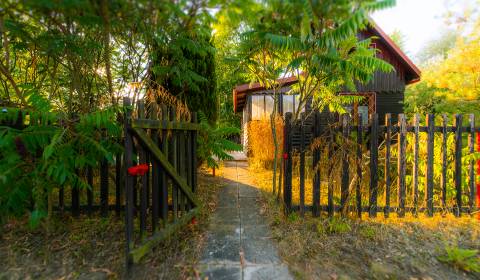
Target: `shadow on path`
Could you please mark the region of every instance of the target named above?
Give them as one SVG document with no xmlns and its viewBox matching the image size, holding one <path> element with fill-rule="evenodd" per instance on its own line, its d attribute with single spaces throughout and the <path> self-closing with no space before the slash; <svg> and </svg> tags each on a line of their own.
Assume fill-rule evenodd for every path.
<svg viewBox="0 0 480 280">
<path fill-rule="evenodd" d="M 207 242 L 202 255 L 199 268 L 202 277 L 213 279 L 292 279 L 287 267 L 280 259 L 273 243 L 266 219 L 261 216 L 259 200 L 261 195 L 260 190 L 250 185 L 246 162 L 226 162 L 223 175 L 226 186 L 219 192 L 217 209 L 211 218 L 209 229 L 207 236 Z"/>
</svg>

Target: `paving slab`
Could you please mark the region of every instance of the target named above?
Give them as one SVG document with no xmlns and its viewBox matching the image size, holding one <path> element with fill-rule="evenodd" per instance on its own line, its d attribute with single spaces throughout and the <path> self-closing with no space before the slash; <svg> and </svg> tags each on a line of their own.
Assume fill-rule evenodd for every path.
<svg viewBox="0 0 480 280">
<path fill-rule="evenodd" d="M 217 208 L 211 219 L 205 247 L 198 268 L 201 272 L 201 277 L 211 279 L 293 279 L 286 265 L 282 263 L 277 250 L 271 237 L 271 233 L 266 220 L 261 214 L 261 192 L 251 184 L 248 172 L 248 163 L 235 161 L 225 163 L 223 173 L 225 187 L 219 192 Z"/>
</svg>

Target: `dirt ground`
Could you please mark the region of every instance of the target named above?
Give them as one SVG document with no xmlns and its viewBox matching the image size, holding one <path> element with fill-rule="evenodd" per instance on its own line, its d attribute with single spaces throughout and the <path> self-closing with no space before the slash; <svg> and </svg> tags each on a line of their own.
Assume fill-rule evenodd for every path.
<svg viewBox="0 0 480 280">
<path fill-rule="evenodd" d="M 123 279 L 127 278 L 136 279 L 182 279 L 195 278 L 198 272 L 193 268 L 204 242 L 204 234 L 209 215 L 215 208 L 215 197 L 218 190 L 222 185 L 221 180 L 202 173 L 199 177 L 199 184 L 197 193 L 204 207 L 196 225 L 186 227 L 173 238 L 157 247 L 127 274 L 125 267 L 125 238 L 123 217 L 117 217 L 113 214 L 107 218 L 81 216 L 80 220 L 67 216 L 53 218 L 50 235 L 43 227 L 31 232 L 25 219 L 12 219 L 4 225 L 0 232 L 0 279 Z"/>
<path fill-rule="evenodd" d="M 256 169 L 250 171 L 255 178 L 256 185 L 265 190 L 264 213 L 269 219 L 274 239 L 276 240 L 282 258 L 288 263 L 291 273 L 298 279 L 480 279 L 480 273 L 464 271 L 476 265 L 480 268 L 480 255 L 470 258 L 470 266 L 465 265 L 465 261 L 440 261 L 446 254 L 446 248 L 480 250 L 480 221 L 470 217 L 458 218 L 437 216 L 433 218 L 422 217 L 418 218 L 409 217 L 405 218 L 349 219 L 334 218 L 333 220 L 325 217 L 315 218 L 307 214 L 304 219 L 295 214 L 285 216 L 282 207 L 271 194 L 271 172 Z"/>
</svg>

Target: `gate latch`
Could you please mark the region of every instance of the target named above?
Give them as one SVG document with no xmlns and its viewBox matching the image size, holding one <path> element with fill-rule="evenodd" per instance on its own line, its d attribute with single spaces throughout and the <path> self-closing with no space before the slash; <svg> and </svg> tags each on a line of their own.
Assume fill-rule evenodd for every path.
<svg viewBox="0 0 480 280">
<path fill-rule="evenodd" d="M 128 168 L 128 174 L 132 176 L 141 176 L 145 175 L 148 171 L 149 170 L 149 166 L 146 164 L 139 164 L 141 165 L 133 166 Z"/>
</svg>

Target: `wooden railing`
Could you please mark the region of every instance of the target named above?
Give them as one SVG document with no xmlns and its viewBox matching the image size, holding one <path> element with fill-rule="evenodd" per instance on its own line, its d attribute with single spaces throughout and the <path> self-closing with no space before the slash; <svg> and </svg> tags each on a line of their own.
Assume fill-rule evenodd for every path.
<svg viewBox="0 0 480 280">
<path fill-rule="evenodd" d="M 315 112 L 313 127 L 302 125 L 303 119 L 293 121 L 290 113 L 286 114 L 284 134 L 284 184 L 283 195 L 286 212 L 297 210 L 302 215 L 309 209 L 315 217 L 325 210 L 330 217 L 337 211 L 345 215 L 352 211 L 360 218 L 363 212 L 368 212 L 369 217 L 376 217 L 379 211 L 383 211 L 386 218 L 394 211 L 400 217 L 404 217 L 407 211 L 417 216 L 419 212 L 425 212 L 427 216 L 433 216 L 435 212 L 445 213 L 452 212 L 456 216 L 466 213 L 474 213 L 478 211 L 476 202 L 475 162 L 479 155 L 475 151 L 475 135 L 480 132 L 480 128 L 475 127 L 474 114 L 468 115 L 467 126 L 462 125 L 464 122 L 463 115 L 455 115 L 452 125 L 448 125 L 447 115 L 438 117 L 436 126 L 434 114 L 428 114 L 425 119 L 425 125 L 421 125 L 417 114 L 409 125 L 404 114 L 398 114 L 398 124 L 391 124 L 391 113 L 385 116 L 385 125 L 379 126 L 378 114 L 372 114 L 367 125 L 362 125 L 362 115 L 357 116 L 354 122 L 347 114 L 326 126 L 320 124 L 321 113 Z M 312 185 L 311 204 L 306 205 L 305 188 L 305 162 L 306 154 L 311 156 Z M 293 164 L 298 154 L 299 168 L 299 181 L 298 194 L 292 192 Z M 292 133 L 300 130 L 300 146 L 295 152 L 292 143 Z M 420 161 L 424 160 L 425 172 L 424 185 L 419 188 L 419 179 Z M 314 136 L 313 144 L 305 142 L 305 128 L 311 129 Z M 326 203 L 321 203 L 321 193 L 326 195 Z M 433 153 L 437 137 L 437 156 Z M 424 151 L 423 158 L 419 159 L 420 150 Z M 299 197 L 297 202 L 293 200 L 294 194 Z M 423 202 L 419 199 L 421 194 L 425 195 Z M 407 172 L 410 179 L 407 184 Z M 378 157 L 380 149 L 382 158 Z M 449 165 L 451 158 L 454 163 Z M 410 147 L 407 151 L 407 141 Z M 435 168 L 439 174 L 434 174 Z"/>
</svg>

